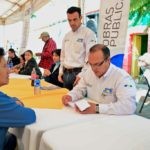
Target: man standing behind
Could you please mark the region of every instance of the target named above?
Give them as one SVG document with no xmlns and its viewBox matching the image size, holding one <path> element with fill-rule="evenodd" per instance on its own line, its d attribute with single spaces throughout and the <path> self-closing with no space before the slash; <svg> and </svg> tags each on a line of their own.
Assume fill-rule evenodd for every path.
<svg viewBox="0 0 150 150">
<path fill-rule="evenodd" d="M 61 64 L 58 78 L 60 82 L 63 82 L 64 87 L 68 88 L 70 91 L 76 83 L 77 83 L 80 78 L 79 77 L 79 73 L 84 70 L 83 68 L 87 62 L 87 57 L 90 47 L 94 45 L 96 42 L 96 37 L 93 31 L 88 28 L 84 27 L 81 22 L 82 18 L 81 13 L 81 9 L 77 7 L 70 7 L 67 11 L 67 18 L 70 26 L 72 30 L 66 34 L 63 40 L 62 46 L 61 57 Z"/>
<path fill-rule="evenodd" d="M 37 56 L 41 56 L 41 59 L 39 63 L 39 67 L 46 69 L 52 68 L 51 67 L 52 63 L 53 64 L 52 52 L 55 48 L 56 50 L 56 45 L 55 41 L 51 38 L 50 37 L 49 33 L 48 32 L 45 32 L 41 33 L 41 34 L 39 38 L 42 39 L 43 42 L 45 42 L 45 44 L 43 48 L 42 53 L 38 53 L 34 54 Z"/>
</svg>

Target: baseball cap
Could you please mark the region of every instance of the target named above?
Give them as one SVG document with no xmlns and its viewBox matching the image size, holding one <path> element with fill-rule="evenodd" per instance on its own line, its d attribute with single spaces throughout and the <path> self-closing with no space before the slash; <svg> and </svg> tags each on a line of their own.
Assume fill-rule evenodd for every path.
<svg viewBox="0 0 150 150">
<path fill-rule="evenodd" d="M 42 32 L 39 38 L 41 39 L 42 37 L 49 36 L 49 33 L 47 32 Z"/>
</svg>

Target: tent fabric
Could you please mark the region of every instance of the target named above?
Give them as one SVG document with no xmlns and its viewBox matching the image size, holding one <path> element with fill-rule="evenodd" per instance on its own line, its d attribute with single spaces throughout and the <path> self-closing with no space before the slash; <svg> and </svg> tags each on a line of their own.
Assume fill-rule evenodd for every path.
<svg viewBox="0 0 150 150">
<path fill-rule="evenodd" d="M 32 12 L 36 11 L 49 2 L 51 1 L 49 0 L 29 0 L 18 9 L 10 15 L 7 17 L 5 18 L 7 19 L 0 18 L 0 24 L 4 25 L 14 23 L 23 19 L 25 15 L 29 13 L 29 12 L 33 13 Z"/>
</svg>

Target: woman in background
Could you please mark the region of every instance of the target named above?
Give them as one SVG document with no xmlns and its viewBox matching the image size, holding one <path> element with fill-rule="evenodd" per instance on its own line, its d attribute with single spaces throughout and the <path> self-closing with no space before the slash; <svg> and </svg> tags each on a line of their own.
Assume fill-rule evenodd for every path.
<svg viewBox="0 0 150 150">
<path fill-rule="evenodd" d="M 8 61 L 7 62 L 8 65 L 11 64 L 12 66 L 9 66 L 10 68 L 20 63 L 20 60 L 19 57 L 16 54 L 15 50 L 11 48 L 8 50 Z M 12 64 L 11 64 L 12 63 Z"/>
<path fill-rule="evenodd" d="M 24 56 L 25 58 L 25 62 L 24 66 L 20 69 L 18 73 L 20 74 L 27 75 L 31 75 L 31 73 L 34 67 L 36 71 L 36 73 L 39 77 L 40 79 L 42 75 L 42 74 L 38 66 L 36 61 L 33 57 L 33 52 L 30 50 L 26 50 L 28 51 L 25 51 Z"/>
<path fill-rule="evenodd" d="M 20 63 L 19 64 L 14 66 L 14 67 L 10 69 L 10 72 L 14 72 L 17 73 L 21 70 L 20 69 L 24 67 L 25 63 L 25 55 L 24 57 L 25 54 L 24 53 L 20 55 Z"/>
<path fill-rule="evenodd" d="M 58 86 L 63 87 L 63 84 L 62 83 L 58 81 L 58 77 L 60 64 L 60 57 L 61 49 L 55 49 L 52 53 L 54 63 L 50 69 L 51 70 L 46 69 L 44 70 L 44 74 L 43 74 L 45 81 L 46 81 L 53 84 Z"/>
</svg>

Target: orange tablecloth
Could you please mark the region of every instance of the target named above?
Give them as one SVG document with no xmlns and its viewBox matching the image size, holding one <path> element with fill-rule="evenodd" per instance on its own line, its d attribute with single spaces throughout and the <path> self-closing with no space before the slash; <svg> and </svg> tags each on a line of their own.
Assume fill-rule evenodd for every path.
<svg viewBox="0 0 150 150">
<path fill-rule="evenodd" d="M 31 80 L 27 79 L 10 79 L 10 80 L 9 84 L 5 86 L 0 88 L 0 90 L 7 94 L 7 95 L 16 97 L 22 100 L 25 106 L 29 107 L 40 108 L 54 108 L 59 109 L 63 107 L 63 105 L 61 101 L 61 97 L 65 94 L 66 94 L 68 90 L 63 88 L 56 89 L 50 90 L 41 90 L 41 94 L 39 95 L 34 95 L 34 87 L 31 86 Z M 47 86 L 51 84 L 41 81 L 42 86 Z"/>
</svg>

